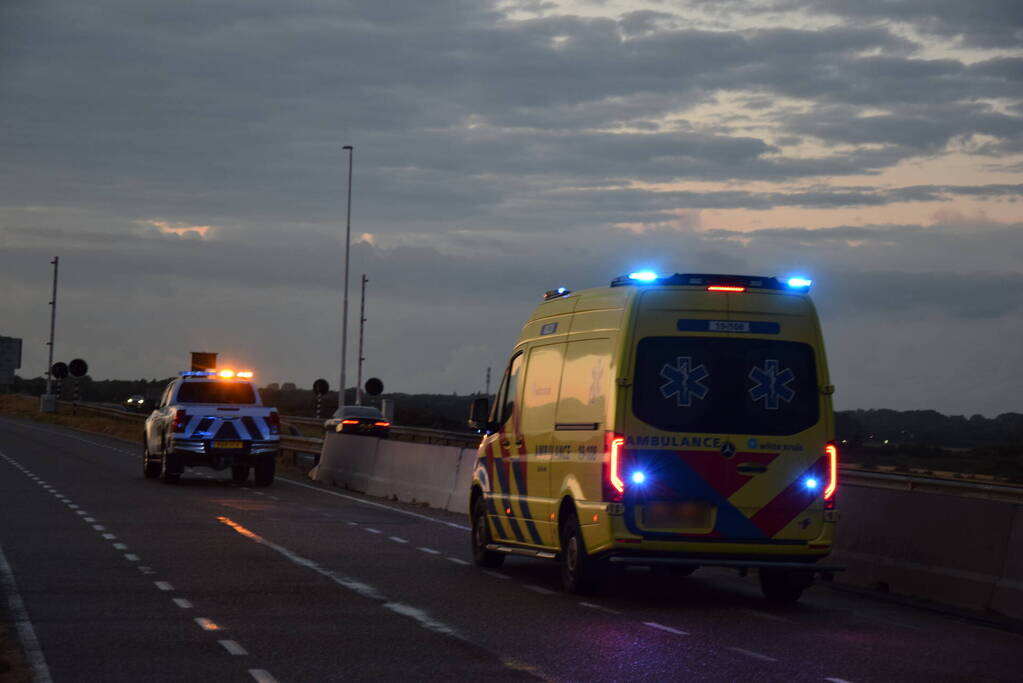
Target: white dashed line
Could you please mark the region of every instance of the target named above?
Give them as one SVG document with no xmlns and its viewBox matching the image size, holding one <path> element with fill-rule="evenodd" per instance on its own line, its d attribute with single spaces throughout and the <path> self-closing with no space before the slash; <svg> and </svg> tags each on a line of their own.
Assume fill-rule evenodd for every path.
<svg viewBox="0 0 1023 683">
<path fill-rule="evenodd" d="M 844 679 L 837 678 L 833 677 L 823 679 L 831 683 L 851 683 L 851 682 Z"/>
<path fill-rule="evenodd" d="M 440 551 L 427 547 L 419 547 L 418 550 L 422 551 L 422 552 L 430 554 L 437 555 L 441 554 Z"/>
<path fill-rule="evenodd" d="M 542 595 L 551 595 L 556 592 L 539 586 L 527 584 L 524 587 L 527 589 Z"/>
<path fill-rule="evenodd" d="M 654 622 L 643 622 L 644 625 L 657 629 L 670 633 L 677 635 L 685 636 L 689 633 L 679 630 Z"/>
<path fill-rule="evenodd" d="M 162 591 L 172 591 L 174 590 L 173 586 L 169 583 L 164 581 L 155 581 L 154 583 L 157 588 Z"/>
<path fill-rule="evenodd" d="M 497 578 L 502 579 L 508 579 L 511 577 L 496 571 L 488 570 L 482 570 L 484 574 Z"/>
<path fill-rule="evenodd" d="M 76 504 L 70 503 L 69 502 L 67 506 L 71 509 L 77 509 L 80 507 Z"/>
<path fill-rule="evenodd" d="M 88 512 L 87 512 L 83 510 L 76 510 L 76 514 L 80 516 L 83 516 L 88 515 Z"/>
<path fill-rule="evenodd" d="M 138 566 L 139 571 L 145 575 L 151 575 L 157 573 L 151 567 L 145 566 Z"/>
<path fill-rule="evenodd" d="M 247 655 L 248 653 L 244 648 L 235 641 L 231 640 L 220 640 L 219 642 L 230 655 Z"/>
<path fill-rule="evenodd" d="M 210 619 L 202 617 L 193 619 L 201 629 L 208 631 L 217 631 L 221 628 L 214 622 Z"/>
<path fill-rule="evenodd" d="M 729 649 L 749 657 L 763 661 L 775 662 L 778 661 L 777 659 L 752 651 L 736 647 L 729 647 Z"/>
<path fill-rule="evenodd" d="M 98 531 L 105 531 L 106 529 L 107 528 L 103 525 L 97 524 L 93 524 L 93 529 L 97 530 Z"/>
<path fill-rule="evenodd" d="M 390 536 L 389 539 L 397 543 L 404 544 L 408 543 L 408 540 L 400 537 L 394 536 Z"/>
<path fill-rule="evenodd" d="M 96 522 L 96 519 L 90 516 L 88 516 L 82 518 L 84 522 L 88 523 L 92 523 Z"/>
<path fill-rule="evenodd" d="M 347 525 L 352 526 L 357 526 L 359 522 L 349 521 L 348 520 Z"/>
<path fill-rule="evenodd" d="M 265 496 L 265 493 L 264 493 L 260 491 L 251 491 L 256 495 Z"/>
<path fill-rule="evenodd" d="M 277 681 L 270 673 L 265 670 L 259 669 L 251 669 L 247 672 L 259 683 L 277 683 Z"/>
<path fill-rule="evenodd" d="M 111 540 L 116 539 L 116 535 L 115 535 L 111 533 L 105 533 L 101 535 L 104 539 Z"/>
<path fill-rule="evenodd" d="M 797 624 L 797 621 L 757 610 L 741 608 L 739 611 L 754 617 L 777 622 L 791 624 Z"/>
<path fill-rule="evenodd" d="M 281 500 L 279 497 L 271 495 L 270 498 L 276 501 L 280 501 Z"/>
<path fill-rule="evenodd" d="M 130 560 L 128 561 L 136 562 L 140 561 L 140 557 L 138 555 L 130 553 L 125 553 L 127 554 L 124 554 L 125 559 Z"/>
<path fill-rule="evenodd" d="M 128 549 L 128 548 L 127 544 L 122 543 L 118 542 L 119 543 L 113 543 L 112 546 L 116 549 L 120 550 L 124 550 Z"/>
<path fill-rule="evenodd" d="M 617 610 L 600 605 L 584 601 L 580 601 L 578 604 L 585 607 L 608 613 L 615 614 L 622 614 L 622 612 Z"/>
<path fill-rule="evenodd" d="M 382 532 L 379 530 L 374 528 L 366 527 L 365 526 L 365 531 L 369 532 L 370 533 L 379 534 Z"/>
<path fill-rule="evenodd" d="M 34 629 L 17 588 L 14 575 L 1 549 L 0 550 L 0 592 L 6 595 L 11 621 L 11 625 L 16 632 L 23 648 L 26 662 L 33 671 L 33 680 L 39 683 L 53 683 L 45 658 Z"/>
<path fill-rule="evenodd" d="M 173 601 L 177 606 L 183 609 L 190 609 L 194 607 L 192 603 L 188 600 L 183 598 L 174 598 Z"/>
<path fill-rule="evenodd" d="M 454 557 L 447 557 L 446 559 L 451 562 L 461 565 L 469 565 L 470 563 L 462 559 Z"/>
</svg>

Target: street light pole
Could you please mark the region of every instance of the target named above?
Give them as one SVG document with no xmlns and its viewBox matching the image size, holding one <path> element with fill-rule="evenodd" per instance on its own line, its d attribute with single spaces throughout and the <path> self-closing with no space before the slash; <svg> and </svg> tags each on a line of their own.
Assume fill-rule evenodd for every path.
<svg viewBox="0 0 1023 683">
<path fill-rule="evenodd" d="M 57 285 L 58 277 L 59 257 L 55 256 L 51 262 L 53 266 L 53 287 L 51 304 L 51 321 L 50 334 L 48 343 L 49 349 L 47 370 L 46 371 L 46 394 L 51 395 L 54 341 L 55 321 L 57 298 Z"/>
<path fill-rule="evenodd" d="M 366 286 L 368 279 L 366 275 L 362 274 L 361 285 L 362 283 L 361 294 L 360 323 L 359 332 L 358 357 L 357 385 L 356 386 L 356 405 L 362 405 L 363 392 L 362 383 L 362 376 L 363 362 L 365 359 L 363 355 L 364 325 L 367 319 L 365 317 L 365 298 Z"/>
<path fill-rule="evenodd" d="M 346 225 L 345 254 L 344 287 L 342 323 L 342 340 L 341 363 L 339 394 L 339 407 L 345 406 L 346 372 L 347 342 L 348 311 L 349 277 L 351 220 L 351 205 L 353 154 L 354 150 L 352 145 L 345 145 L 342 149 L 348 151 L 349 160 L 348 169 L 347 216 Z"/>
</svg>

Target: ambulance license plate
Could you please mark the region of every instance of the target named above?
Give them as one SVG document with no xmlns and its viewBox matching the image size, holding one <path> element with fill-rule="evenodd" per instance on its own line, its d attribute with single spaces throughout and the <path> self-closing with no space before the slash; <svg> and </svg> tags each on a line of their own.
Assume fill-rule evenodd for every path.
<svg viewBox="0 0 1023 683">
<path fill-rule="evenodd" d="M 690 528 L 703 529 L 711 526 L 713 519 L 714 506 L 709 503 L 694 501 L 655 501 L 644 504 L 643 515 L 644 525 L 650 528 Z"/>
<path fill-rule="evenodd" d="M 243 447 L 243 443 L 240 441 L 213 441 L 213 447 L 219 449 L 239 449 Z"/>
</svg>

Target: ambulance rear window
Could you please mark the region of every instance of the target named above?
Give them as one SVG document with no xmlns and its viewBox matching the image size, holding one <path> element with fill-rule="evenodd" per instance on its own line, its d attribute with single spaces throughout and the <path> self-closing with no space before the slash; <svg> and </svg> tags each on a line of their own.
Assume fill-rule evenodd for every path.
<svg viewBox="0 0 1023 683">
<path fill-rule="evenodd" d="M 254 404 L 256 400 L 252 386 L 244 382 L 206 381 L 186 381 L 180 386 L 177 397 L 177 403 L 224 404 Z"/>
<path fill-rule="evenodd" d="M 640 341 L 637 350 L 633 412 L 637 418 L 661 430 L 677 432 L 765 435 L 777 436 L 795 434 L 811 427 L 819 421 L 819 399 L 814 349 L 808 344 L 777 340 L 698 337 L 649 337 Z"/>
</svg>

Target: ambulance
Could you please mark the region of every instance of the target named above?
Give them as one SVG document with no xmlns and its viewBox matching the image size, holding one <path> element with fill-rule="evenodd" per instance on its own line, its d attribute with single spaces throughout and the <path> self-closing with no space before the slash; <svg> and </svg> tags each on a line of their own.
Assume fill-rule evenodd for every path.
<svg viewBox="0 0 1023 683">
<path fill-rule="evenodd" d="M 492 406 L 485 397 L 473 403 L 469 424 L 483 433 L 470 490 L 473 558 L 480 567 L 498 567 L 509 553 L 560 562 L 562 584 L 568 592 L 588 593 L 632 564 L 686 576 L 704 565 L 756 571 L 767 599 L 794 603 L 818 573 L 829 579 L 838 568 L 822 565 L 835 540 L 838 475 L 832 396 L 820 327 L 806 279 L 714 274 L 661 275 L 645 271 L 614 278 L 610 286 L 573 292 L 563 288 L 548 291 L 522 329 Z"/>
</svg>

